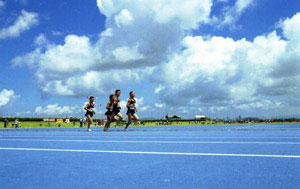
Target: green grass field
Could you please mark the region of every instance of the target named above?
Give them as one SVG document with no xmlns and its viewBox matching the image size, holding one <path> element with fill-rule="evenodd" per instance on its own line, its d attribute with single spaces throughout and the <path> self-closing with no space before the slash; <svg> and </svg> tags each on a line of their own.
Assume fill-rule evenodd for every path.
<svg viewBox="0 0 300 189">
<path fill-rule="evenodd" d="M 59 126 L 55 123 L 57 122 L 20 122 L 19 125 L 20 128 L 38 128 L 53 127 L 57 127 Z M 65 127 L 66 128 L 71 127 L 69 128 L 76 127 L 80 127 L 80 122 L 76 122 L 75 125 L 72 123 L 61 123 L 61 127 Z M 147 122 L 144 124 L 139 124 L 136 126 L 156 126 L 156 123 L 154 122 Z M 171 124 L 174 125 L 200 125 L 202 124 L 198 124 L 186 122 L 182 122 L 181 124 L 178 124 L 175 122 Z M 4 129 L 4 122 L 1 123 L 0 128 Z M 94 122 L 93 121 L 92 127 L 96 127 L 94 126 L 98 123 Z M 212 122 L 207 122 L 204 124 L 209 125 L 207 124 L 212 124 Z M 126 122 L 122 122 L 121 125 L 127 124 L 126 123 Z M 8 126 L 7 128 L 13 128 L 12 126 Z M 132 123 L 132 126 L 134 126 L 134 123 Z M 86 125 L 84 126 L 87 126 L 87 122 Z M 111 124 L 114 125 L 114 123 Z M 166 125 L 165 123 L 164 125 Z M 98 125 L 97 127 L 99 127 Z"/>
<path fill-rule="evenodd" d="M 242 125 L 249 124 L 247 125 L 256 124 L 295 124 L 298 122 L 288 122 L 268 123 L 264 122 L 258 123 L 234 123 L 230 124 L 222 122 L 216 122 L 212 121 L 198 122 L 196 123 L 192 121 L 182 121 L 176 122 L 178 121 L 171 121 L 173 122 L 169 122 L 168 126 L 195 126 L 200 125 L 205 126 L 212 125 L 239 125 L 244 124 Z M 58 124 L 55 122 L 37 122 L 29 121 L 27 122 L 20 122 L 19 124 L 19 128 L 45 128 L 58 127 Z M 73 123 L 61 123 L 61 127 L 68 128 L 78 127 L 80 126 L 80 122 L 75 122 L 75 126 Z M 157 125 L 157 123 L 155 122 L 146 122 L 143 124 L 138 124 L 135 126 L 167 126 L 166 122 L 165 121 L 163 125 Z M 0 130 L 4 128 L 4 122 L 2 122 L 0 126 Z M 101 126 L 96 126 L 97 122 L 93 122 L 92 127 L 99 127 Z M 13 128 L 15 127 L 11 125 L 6 127 L 9 129 L 9 128 Z M 127 123 L 122 121 L 121 126 Z M 130 126 L 134 126 L 133 122 Z M 87 127 L 87 123 L 85 126 L 82 127 Z M 14 124 L 14 121 L 10 123 Z M 114 123 L 112 123 L 113 127 Z"/>
</svg>

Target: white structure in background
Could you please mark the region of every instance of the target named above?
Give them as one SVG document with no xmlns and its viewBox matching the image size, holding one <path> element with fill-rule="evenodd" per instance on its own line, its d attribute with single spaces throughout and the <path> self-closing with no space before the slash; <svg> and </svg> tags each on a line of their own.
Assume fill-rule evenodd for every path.
<svg viewBox="0 0 300 189">
<path fill-rule="evenodd" d="M 205 121 L 206 119 L 206 117 L 202 114 L 204 113 L 200 112 L 201 115 L 195 115 L 195 119 L 201 120 Z"/>
<path fill-rule="evenodd" d="M 68 118 L 64 121 L 67 123 L 70 123 L 70 120 Z"/>
<path fill-rule="evenodd" d="M 197 115 L 196 114 L 195 119 L 205 119 L 207 118 L 203 115 Z"/>
</svg>

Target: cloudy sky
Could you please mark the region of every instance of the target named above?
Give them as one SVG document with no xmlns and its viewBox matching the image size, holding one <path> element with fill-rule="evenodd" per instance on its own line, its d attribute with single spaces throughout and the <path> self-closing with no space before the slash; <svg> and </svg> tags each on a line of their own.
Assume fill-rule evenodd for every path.
<svg viewBox="0 0 300 189">
<path fill-rule="evenodd" d="M 131 90 L 135 91 L 138 103 L 139 115 L 143 118 L 159 118 L 167 114 L 179 114 L 186 118 L 193 117 L 202 113 L 211 117 L 237 117 L 238 115 L 263 117 L 284 116 L 300 116 L 300 0 L 157 0 L 63 0 L 36 1 L 30 0 L 0 0 L 0 116 L 32 116 L 36 117 L 75 116 L 79 117 L 84 115 L 82 107 L 87 100 L 86 96 L 92 95 L 97 97 L 96 102 L 97 117 L 104 117 L 104 107 L 110 94 L 116 89 L 122 89 L 121 99 L 123 107 Z"/>
</svg>

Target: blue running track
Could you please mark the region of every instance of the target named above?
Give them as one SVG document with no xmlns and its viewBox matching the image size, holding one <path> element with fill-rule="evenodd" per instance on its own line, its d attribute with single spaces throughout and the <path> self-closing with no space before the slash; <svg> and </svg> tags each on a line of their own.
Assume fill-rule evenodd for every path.
<svg viewBox="0 0 300 189">
<path fill-rule="evenodd" d="M 147 188 L 292 188 L 300 188 L 300 124 L 293 124 L 289 125 L 250 125 L 228 126 L 211 126 L 131 127 L 128 132 L 117 131 L 113 128 L 108 132 L 104 133 L 101 128 L 94 128 L 92 133 L 78 128 L 66 129 L 68 128 L 0 130 L 0 188 Z"/>
</svg>

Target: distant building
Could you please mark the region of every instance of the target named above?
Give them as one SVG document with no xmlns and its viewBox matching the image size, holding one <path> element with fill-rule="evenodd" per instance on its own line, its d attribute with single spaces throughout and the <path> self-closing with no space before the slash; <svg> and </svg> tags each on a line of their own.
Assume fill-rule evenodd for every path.
<svg viewBox="0 0 300 189">
<path fill-rule="evenodd" d="M 197 115 L 196 114 L 195 119 L 202 121 L 205 121 L 206 119 L 207 118 L 203 115 Z"/>
</svg>

